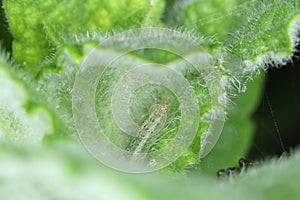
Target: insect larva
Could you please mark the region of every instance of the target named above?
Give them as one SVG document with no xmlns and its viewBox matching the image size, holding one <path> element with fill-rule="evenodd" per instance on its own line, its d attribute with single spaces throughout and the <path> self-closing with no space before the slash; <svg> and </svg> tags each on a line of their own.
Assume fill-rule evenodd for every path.
<svg viewBox="0 0 300 200">
<path fill-rule="evenodd" d="M 252 162 L 252 161 L 247 159 L 241 158 L 238 163 L 239 163 L 239 167 L 232 167 L 225 169 L 218 170 L 217 174 L 218 178 L 225 178 L 230 177 L 234 175 L 237 175 L 247 170 L 257 163 Z"/>
<path fill-rule="evenodd" d="M 149 117 L 145 120 L 141 127 L 138 131 L 135 138 L 132 139 L 128 145 L 126 149 L 127 151 L 135 153 L 140 153 L 144 147 L 145 144 L 151 135 L 155 134 L 158 130 L 157 131 L 157 127 L 165 121 L 167 113 L 168 107 L 169 109 L 169 104 L 165 102 L 165 103 L 156 104 L 153 110 L 153 112 L 151 112 Z"/>
</svg>

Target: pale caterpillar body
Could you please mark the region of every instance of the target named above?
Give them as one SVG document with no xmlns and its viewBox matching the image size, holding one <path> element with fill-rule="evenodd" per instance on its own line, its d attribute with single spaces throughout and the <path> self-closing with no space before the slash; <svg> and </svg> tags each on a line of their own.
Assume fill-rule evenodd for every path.
<svg viewBox="0 0 300 200">
<path fill-rule="evenodd" d="M 159 125 L 163 123 L 166 118 L 168 107 L 169 109 L 169 104 L 167 103 L 159 103 L 161 104 L 156 104 L 153 110 L 150 114 L 149 116 L 144 122 L 141 127 L 138 131 L 135 138 L 132 139 L 126 148 L 127 151 L 131 152 L 136 154 L 141 152 L 150 136 L 154 134 L 158 131 L 157 129 Z"/>
</svg>

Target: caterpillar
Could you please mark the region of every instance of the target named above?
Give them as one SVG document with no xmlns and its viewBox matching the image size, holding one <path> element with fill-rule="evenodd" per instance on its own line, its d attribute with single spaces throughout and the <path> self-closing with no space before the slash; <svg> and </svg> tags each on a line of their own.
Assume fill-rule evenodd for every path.
<svg viewBox="0 0 300 200">
<path fill-rule="evenodd" d="M 155 134 L 160 129 L 157 129 L 159 125 L 163 123 L 165 120 L 167 115 L 167 111 L 169 107 L 169 105 L 166 101 L 165 103 L 156 104 L 153 110 L 150 114 L 148 118 L 144 121 L 141 127 L 138 131 L 136 135 L 130 142 L 126 148 L 126 150 L 135 154 L 140 153 L 144 147 L 145 144 L 151 135 Z"/>
</svg>

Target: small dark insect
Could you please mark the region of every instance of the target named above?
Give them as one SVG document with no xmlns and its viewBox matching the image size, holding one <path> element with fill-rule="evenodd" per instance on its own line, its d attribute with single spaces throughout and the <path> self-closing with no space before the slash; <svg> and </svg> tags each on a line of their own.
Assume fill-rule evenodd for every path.
<svg viewBox="0 0 300 200">
<path fill-rule="evenodd" d="M 243 158 L 242 158 L 238 161 L 239 167 L 231 167 L 226 169 L 222 169 L 218 170 L 217 174 L 218 178 L 222 179 L 225 178 L 231 177 L 235 175 L 237 175 L 247 170 L 252 167 L 255 163 L 250 160 Z"/>
<path fill-rule="evenodd" d="M 240 164 L 238 165 L 242 168 L 247 168 L 252 166 L 255 164 L 250 160 L 246 160 L 248 159 L 241 158 L 238 163 Z"/>
</svg>

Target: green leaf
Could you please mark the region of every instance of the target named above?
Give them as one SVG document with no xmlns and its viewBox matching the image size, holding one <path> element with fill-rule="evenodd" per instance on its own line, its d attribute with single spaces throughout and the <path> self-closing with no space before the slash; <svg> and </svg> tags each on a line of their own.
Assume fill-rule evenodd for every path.
<svg viewBox="0 0 300 200">
<path fill-rule="evenodd" d="M 72 105 L 72 98 L 73 84 L 75 80 L 76 73 L 79 67 L 76 63 L 76 55 L 70 55 L 71 47 L 67 47 L 59 56 L 57 61 L 58 65 L 64 66 L 62 70 L 58 73 L 44 73 L 39 77 L 38 86 L 39 93 L 48 98 L 49 106 L 55 109 L 56 118 L 61 119 L 70 130 L 65 131 L 72 137 L 76 132 L 73 120 Z M 126 56 L 111 64 L 111 68 L 103 72 L 96 91 L 96 102 L 95 104 L 97 116 L 103 130 L 114 144 L 124 149 L 128 144 L 131 138 L 120 129 L 116 123 L 113 115 L 111 111 L 111 98 L 113 90 L 121 77 L 131 69 L 142 64 L 149 64 L 150 61 L 143 58 L 141 53 L 140 57 L 134 53 Z M 156 140 L 153 148 L 160 149 L 169 144 L 168 141 L 172 141 L 179 126 L 179 121 L 171 118 L 178 115 L 178 101 L 175 96 L 169 95 L 170 91 L 150 86 L 137 90 L 131 97 L 131 115 L 139 124 L 143 124 L 143 117 L 147 116 L 149 107 L 155 102 L 163 102 L 167 99 L 171 106 L 167 119 L 168 127 L 162 133 L 161 140 Z M 202 117 L 205 115 L 209 116 L 212 109 L 212 105 L 211 98 L 206 87 L 203 86 L 204 84 L 202 77 L 196 75 L 199 74 L 193 70 L 191 66 L 186 66 L 185 62 L 173 62 L 166 65 L 172 65 L 173 69 L 178 68 L 180 72 L 190 83 L 199 101 L 199 106 L 201 106 L 201 112 L 198 117 Z M 204 131 L 208 129 L 209 125 L 205 120 L 201 120 L 197 135 L 192 146 L 168 169 L 181 173 L 184 167 L 188 165 L 198 163 L 200 158 L 200 138 Z M 105 51 L 101 47 L 93 50 L 102 53 Z M 82 52 L 83 57 L 89 55 L 90 51 Z M 89 43 L 86 43 L 82 49 L 88 49 Z M 214 91 L 217 95 L 222 89 L 218 88 L 219 91 Z M 87 77 L 88 80 L 93 80 L 93 77 Z M 152 57 L 151 52 L 145 52 Z M 188 68 L 180 70 L 182 66 Z M 127 44 L 126 40 L 121 43 Z M 152 53 L 157 53 L 154 49 Z M 87 89 L 92 92 L 92 88 Z M 52 137 L 54 142 L 56 137 Z M 215 84 L 219 84 L 217 81 Z"/>
<path fill-rule="evenodd" d="M 198 1 L 190 3 L 184 11 L 185 16 L 181 22 L 183 26 L 190 28 L 195 28 L 204 35 L 214 36 L 220 43 L 211 45 L 211 53 L 216 54 L 217 59 L 222 70 L 230 75 L 234 76 L 232 81 L 242 86 L 238 88 L 238 92 L 243 90 L 248 79 L 251 79 L 260 73 L 261 69 L 264 70 L 271 66 L 276 66 L 285 64 L 289 61 L 299 42 L 299 37 L 300 5 L 299 0 L 244 1 L 228 1 L 224 5 L 218 0 L 211 1 Z"/>
<path fill-rule="evenodd" d="M 296 45 L 295 40 L 298 25 L 293 23 L 299 18 L 300 7 L 298 0 L 281 0 L 259 1 L 228 0 L 225 4 L 219 0 L 215 0 L 211 1 L 196 1 L 195 3 L 191 3 L 185 10 L 185 16 L 182 22 L 183 25 L 190 28 L 195 27 L 197 30 L 205 35 L 210 35 L 214 36 L 224 45 L 228 47 L 230 52 L 245 61 L 246 60 L 256 62 L 258 58 L 263 56 L 268 53 L 272 52 L 279 55 L 291 57 L 292 53 L 292 48 Z"/>
<path fill-rule="evenodd" d="M 63 122 L 62 128 L 63 132 L 74 134 L 75 133 L 72 121 L 71 93 L 76 71 L 83 58 L 88 54 L 87 46 L 96 45 L 101 41 L 106 38 L 103 33 L 118 30 L 149 26 L 160 26 L 159 17 L 163 7 L 163 1 L 130 1 L 126 3 L 117 1 L 55 1 L 7 1 L 5 3 L 5 9 L 10 26 L 11 33 L 14 37 L 13 50 L 14 59 L 28 72 L 32 75 L 38 75 L 35 83 L 30 81 L 30 86 L 34 88 L 44 96 L 40 101 L 54 110 L 56 120 Z M 296 36 L 299 25 L 299 2 L 295 0 L 282 1 L 276 0 L 266 2 L 254 1 L 248 2 L 230 0 L 225 4 L 217 0 L 212 1 L 193 1 L 186 4 L 177 12 L 166 11 L 164 17 L 171 17 L 177 14 L 182 15 L 169 24 L 180 22 L 185 27 L 195 29 L 204 35 L 216 37 L 216 42 L 212 43 L 207 42 L 206 49 L 215 59 L 213 69 L 217 69 L 212 86 L 218 92 L 226 90 L 227 94 L 235 96 L 248 88 L 247 81 L 253 79 L 262 69 L 266 69 L 269 63 L 281 64 L 288 60 L 292 54 L 292 50 L 300 39 Z M 249 114 L 255 105 L 248 105 L 244 109 L 228 107 L 230 111 L 229 120 L 224 129 L 224 143 L 220 142 L 220 149 L 216 148 L 216 153 L 211 156 L 218 160 L 221 156 L 221 149 L 228 147 L 230 142 L 234 146 L 220 162 L 231 161 L 245 153 L 250 142 L 253 125 L 249 119 Z M 210 125 L 199 123 L 201 129 L 193 143 L 184 156 L 170 168 L 182 170 L 187 164 L 199 163 L 200 136 Z M 138 51 L 131 60 L 132 63 L 137 62 L 143 63 L 147 59 L 154 61 L 164 61 L 177 63 L 176 58 L 165 53 L 144 51 L 144 55 Z M 199 113 L 200 117 L 212 109 L 206 101 L 209 95 L 205 89 L 201 90 L 201 85 L 194 84 L 195 93 L 205 99 L 203 113 Z M 115 126 L 109 114 L 103 112 L 102 105 L 98 105 L 98 115 L 103 117 L 108 130 L 114 130 Z M 106 91 L 113 82 L 108 75 L 98 91 Z M 112 134 L 111 138 L 121 146 L 129 140 Z M 256 103 L 258 93 L 250 92 L 246 99 L 252 99 Z M 180 1 L 168 1 L 167 5 L 172 6 L 175 11 Z M 196 41 L 200 41 L 202 37 L 195 37 L 187 31 L 183 31 L 187 37 L 191 36 Z M 186 78 L 197 83 L 197 77 L 187 73 Z M 139 111 L 134 114 L 137 119 L 146 113 L 145 108 L 140 115 Z M 236 136 L 240 131 L 244 131 L 244 136 L 240 138 Z M 245 105 L 244 100 L 237 100 L 237 105 Z M 158 146 L 163 147 L 166 143 L 161 142 Z M 255 91 L 259 90 L 260 86 L 255 86 Z M 132 106 L 133 110 L 141 107 Z M 211 165 L 208 160 L 206 166 Z M 161 20 L 167 23 L 168 19 Z M 220 109 L 224 110 L 223 104 Z M 228 134 L 235 131 L 235 134 Z M 53 137 L 54 142 L 57 137 Z M 57 68 L 48 68 L 48 66 Z"/>
<path fill-rule="evenodd" d="M 42 142 L 45 135 L 54 132 L 54 127 L 50 113 L 44 106 L 30 103 L 30 97 L 28 89 L 24 83 L 13 75 L 9 70 L 11 67 L 6 58 L 1 52 L 0 55 L 0 86 L 1 90 L 0 95 L 0 141 L 10 142 L 21 145 L 30 146 L 38 146 L 42 145 Z"/>
<path fill-rule="evenodd" d="M 243 16 L 239 19 L 235 19 L 235 15 L 231 15 L 235 12 L 239 10 L 238 5 L 240 0 L 226 0 L 226 4 L 221 0 L 213 0 L 211 1 L 195 1 L 187 6 L 184 12 L 184 17 L 181 22 L 185 26 L 191 28 L 195 28 L 204 35 L 209 35 L 214 36 L 220 41 L 224 41 L 228 35 L 231 31 L 230 29 L 233 24 L 239 23 Z"/>
<path fill-rule="evenodd" d="M 4 0 L 4 7 L 9 24 L 11 33 L 14 39 L 13 44 L 13 56 L 16 62 L 20 64 L 25 70 L 31 74 L 36 75 L 39 71 L 44 62 L 54 54 L 56 48 L 64 44 L 76 43 L 75 39 L 75 35 L 81 33 L 89 34 L 89 32 L 98 31 L 107 32 L 112 30 L 127 29 L 145 26 L 155 26 L 160 25 L 159 20 L 159 16 L 164 4 L 162 0 L 151 1 L 145 0 L 116 1 L 104 0 L 106 1 L 98 0 L 81 1 L 75 0 L 66 0 L 62 1 L 56 0 L 20 0 L 16 1 Z"/>
<path fill-rule="evenodd" d="M 287 0 L 283 1 L 273 0 L 267 2 L 261 3 L 259 7 L 255 4 L 248 8 L 250 10 L 243 15 L 247 15 L 247 23 L 236 35 L 231 41 L 230 48 L 231 53 L 245 60 L 249 60 L 255 62 L 261 57 L 268 53 L 272 52 L 280 56 L 292 57 L 293 53 L 292 51 L 296 44 L 293 44 L 294 37 L 297 37 L 296 32 L 289 32 L 298 30 L 292 30 L 300 27 L 292 23 L 300 17 L 300 5 L 298 0 Z M 255 12 L 252 11 L 256 8 Z"/>
</svg>

